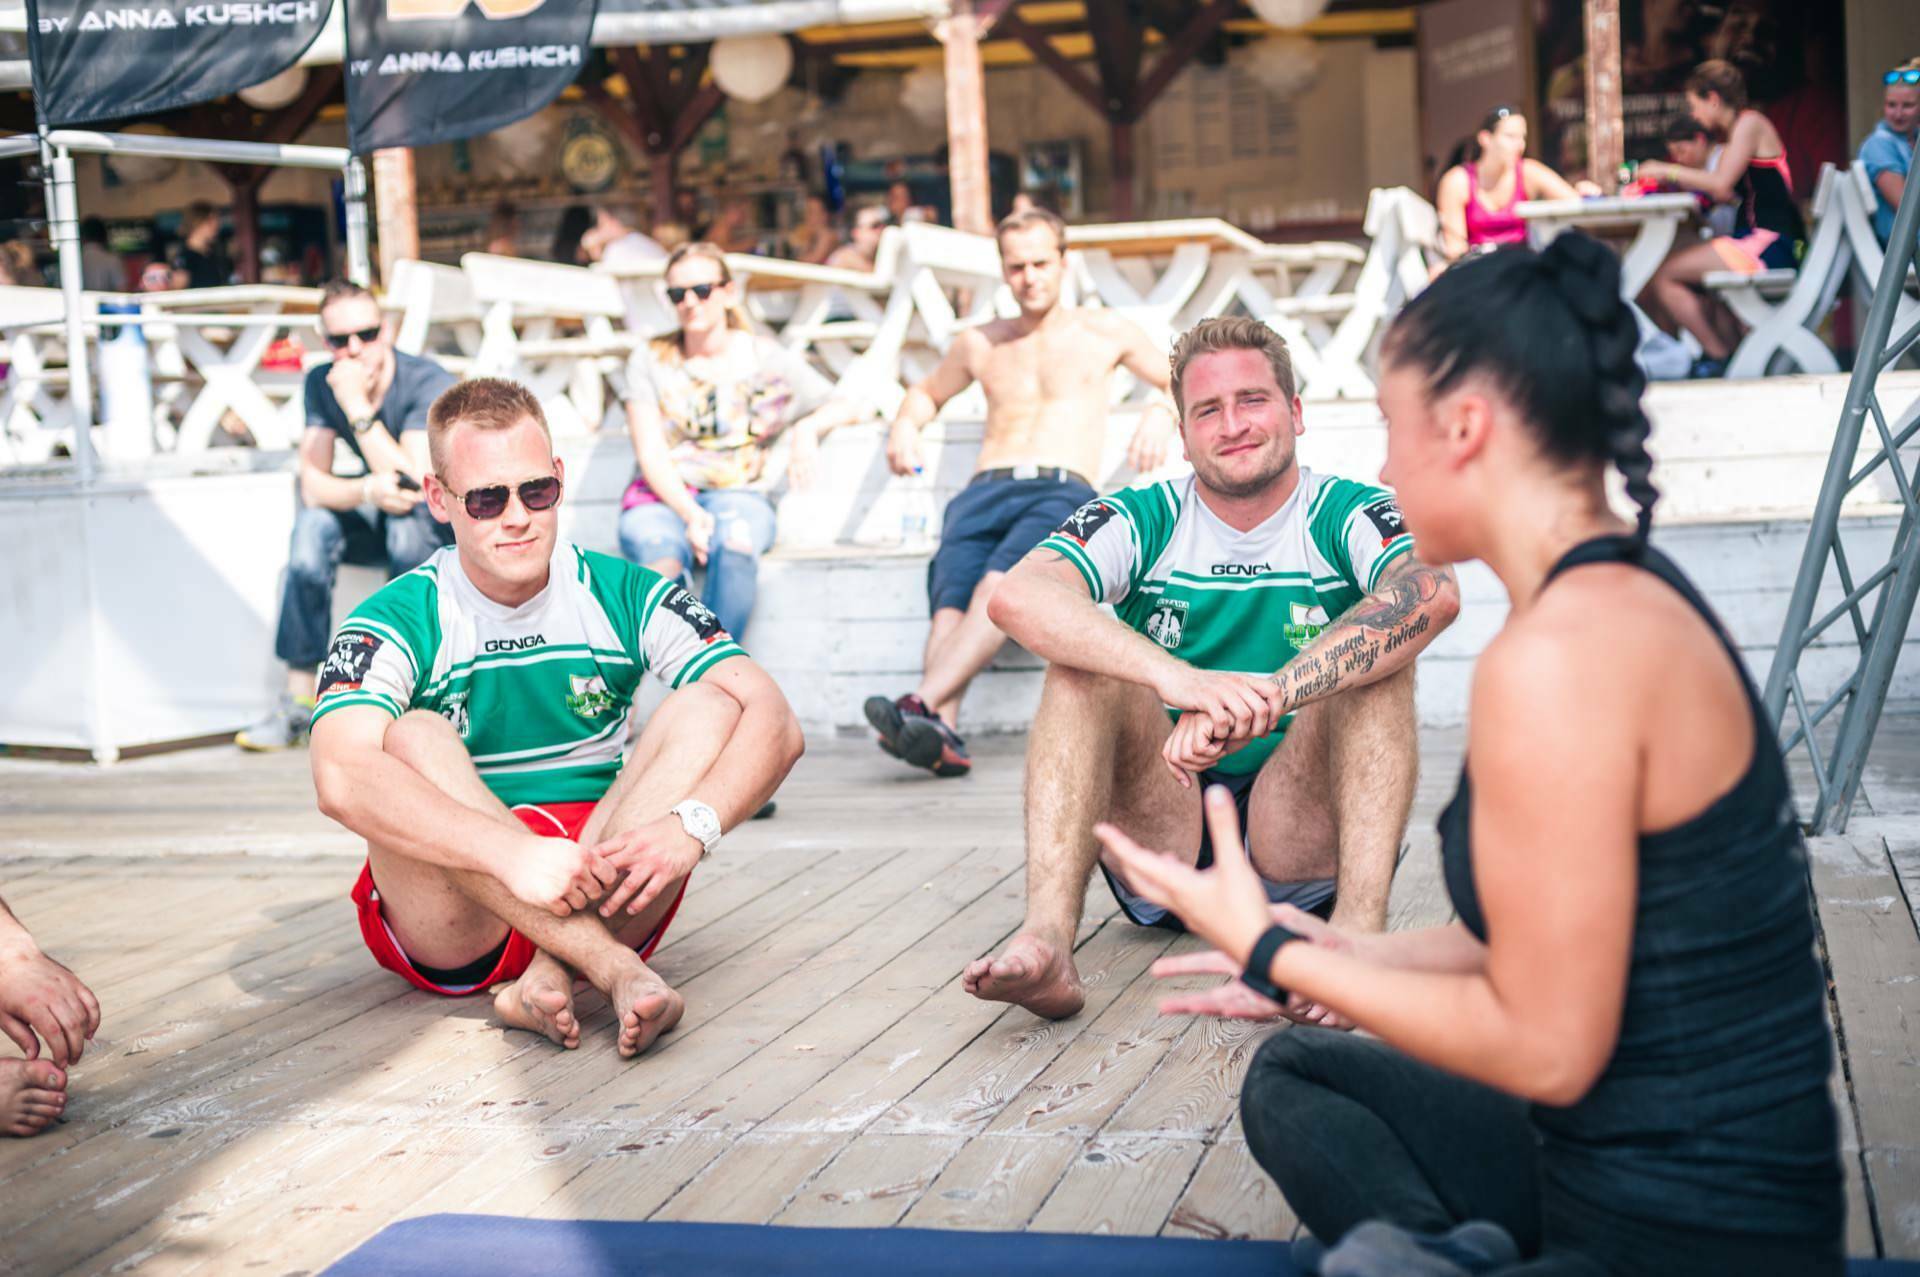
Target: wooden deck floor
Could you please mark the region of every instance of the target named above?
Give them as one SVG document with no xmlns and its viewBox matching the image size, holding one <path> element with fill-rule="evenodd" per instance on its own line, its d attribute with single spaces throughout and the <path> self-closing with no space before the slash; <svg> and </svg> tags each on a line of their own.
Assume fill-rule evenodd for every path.
<svg viewBox="0 0 1920 1277">
<path fill-rule="evenodd" d="M 358 859 L 354 841 L 312 812 L 303 755 L 259 759 L 221 748 L 150 758 L 105 770 L 0 759 L 0 891 L 50 951 L 87 978 L 106 1009 L 101 1035 L 75 1073 L 68 1119 L 35 1140 L 0 1142 L 0 1272 L 314 1273 L 394 1219 L 447 1210 L 546 1216 L 1286 1237 L 1294 1219 L 1249 1157 L 1234 1114 L 1239 1075 L 1265 1029 L 1158 1017 L 1149 963 L 1192 943 L 1125 925 L 1096 886 L 1082 927 L 1079 962 L 1091 985 L 1087 1010 L 1062 1025 L 968 998 L 955 982 L 962 964 L 1008 937 L 1022 916 L 1018 738 L 986 741 L 974 778 L 944 783 L 909 775 L 856 741 L 818 743 L 783 792 L 778 819 L 741 830 L 699 875 L 656 965 L 687 995 L 688 1017 L 663 1047 L 632 1064 L 616 1059 L 606 1012 L 590 995 L 583 1048 L 571 1054 L 490 1024 L 485 1000 L 434 1000 L 376 969 L 361 945 L 346 896 Z M 1849 1068 L 1836 1079 L 1848 1117 L 1854 1254 L 1920 1255 L 1920 941 L 1894 861 L 1920 869 L 1920 823 L 1892 814 L 1874 831 L 1820 844 L 1815 870 Z M 1422 925 L 1447 916 L 1430 834 L 1419 832 L 1394 887 L 1395 925 Z M 1430 734 L 1415 830 L 1426 831 L 1458 761 L 1458 735 Z"/>
</svg>

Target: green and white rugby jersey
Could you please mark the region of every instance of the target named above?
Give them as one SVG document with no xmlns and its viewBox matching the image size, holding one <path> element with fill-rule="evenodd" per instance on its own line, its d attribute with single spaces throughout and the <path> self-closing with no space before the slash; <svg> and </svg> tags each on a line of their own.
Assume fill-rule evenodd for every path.
<svg viewBox="0 0 1920 1277">
<path fill-rule="evenodd" d="M 1298 488 L 1283 507 L 1254 529 L 1241 534 L 1219 519 L 1196 495 L 1194 477 L 1125 489 L 1089 502 L 1039 545 L 1076 566 L 1096 600 L 1112 604 L 1121 620 L 1197 668 L 1268 675 L 1279 670 L 1314 640 L 1326 625 L 1372 590 L 1386 564 L 1411 552 L 1413 544 L 1391 492 L 1384 488 L 1301 469 Z M 1285 721 L 1275 732 L 1222 759 L 1219 771 L 1242 776 L 1258 769 L 1285 735 Z"/>
<path fill-rule="evenodd" d="M 342 623 L 320 672 L 314 721 L 347 706 L 373 706 L 395 717 L 410 709 L 427 709 L 445 716 L 460 733 L 483 780 L 504 803 L 597 801 L 620 771 L 628 711 L 644 674 L 651 672 L 674 688 L 690 685 L 727 658 L 746 655 L 692 592 L 637 564 L 558 542 L 547 588 L 528 602 L 512 609 L 486 598 L 466 576 L 450 545 L 372 595 Z"/>
</svg>

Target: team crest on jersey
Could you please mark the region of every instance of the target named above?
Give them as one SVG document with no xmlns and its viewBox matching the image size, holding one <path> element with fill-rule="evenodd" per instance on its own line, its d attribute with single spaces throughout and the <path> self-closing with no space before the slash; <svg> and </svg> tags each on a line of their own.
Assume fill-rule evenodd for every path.
<svg viewBox="0 0 1920 1277">
<path fill-rule="evenodd" d="M 324 698 L 331 694 L 349 692 L 360 688 L 382 642 L 377 636 L 361 631 L 342 631 L 334 640 L 319 673 L 316 699 Z"/>
<path fill-rule="evenodd" d="M 721 626 L 717 615 L 692 592 L 684 587 L 676 587 L 669 592 L 664 601 L 664 606 L 682 618 L 693 630 L 702 643 L 710 645 L 715 642 L 726 640 L 729 636 Z"/>
<path fill-rule="evenodd" d="M 449 696 L 439 712 L 450 724 L 463 741 L 469 738 L 471 724 L 468 706 L 468 694 L 463 692 Z"/>
<path fill-rule="evenodd" d="M 1102 500 L 1096 500 L 1080 507 L 1062 523 L 1056 534 L 1066 537 L 1084 547 L 1099 530 L 1117 514 L 1116 508 Z"/>
<path fill-rule="evenodd" d="M 616 707 L 615 695 L 608 689 L 602 676 L 576 676 L 570 676 L 571 694 L 566 697 L 567 707 L 578 716 L 588 719 L 595 719 Z"/>
<path fill-rule="evenodd" d="M 1383 546 L 1406 532 L 1403 515 L 1392 497 L 1385 497 L 1365 507 L 1363 512 L 1381 536 Z"/>
<path fill-rule="evenodd" d="M 1148 637 L 1167 650 L 1177 649 L 1182 641 L 1188 602 L 1181 600 L 1163 600 L 1150 615 L 1147 622 L 1145 632 Z"/>
<path fill-rule="evenodd" d="M 1318 605 L 1307 605 L 1294 603 L 1290 605 L 1290 621 L 1283 628 L 1283 635 L 1288 644 L 1297 650 L 1303 650 L 1318 637 L 1330 619 L 1324 609 Z"/>
</svg>

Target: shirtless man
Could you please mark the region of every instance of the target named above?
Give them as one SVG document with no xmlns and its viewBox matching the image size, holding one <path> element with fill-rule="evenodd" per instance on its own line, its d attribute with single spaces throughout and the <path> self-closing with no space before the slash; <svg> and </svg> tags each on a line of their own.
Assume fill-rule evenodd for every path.
<svg viewBox="0 0 1920 1277">
<path fill-rule="evenodd" d="M 1177 848 L 1202 869 L 1212 862 L 1201 792 L 1217 784 L 1228 790 L 1270 902 L 1322 913 L 1350 932 L 1380 932 L 1417 777 L 1413 661 L 1458 614 L 1458 589 L 1448 570 L 1419 563 L 1390 491 L 1299 466 L 1293 441 L 1305 429 L 1286 342 L 1253 318 L 1205 319 L 1175 345 L 1171 373 L 1191 477 L 1113 492 L 1080 508 L 1007 576 L 992 600 L 993 619 L 1049 665 L 1028 748 L 1025 805 L 1028 866 L 1026 924 L 998 955 L 968 965 L 962 985 L 977 998 L 1013 1002 L 1050 1019 L 1075 1015 L 1085 999 L 1072 948 L 1091 871 L 1098 862 L 1123 913 L 1133 924 L 1183 930 L 1182 920 L 1139 896 L 1112 865 L 1097 859 L 1094 824 L 1106 820 L 1155 846 Z M 1276 1007 L 1236 980 L 1182 1004 L 1181 1009 L 1337 1023 L 1323 1007 Z"/>
<path fill-rule="evenodd" d="M 580 1040 L 572 993 L 576 973 L 605 995 L 617 1017 L 619 1054 L 635 1056 L 679 1021 L 685 1003 L 646 963 L 676 911 L 694 866 L 774 792 L 802 751 L 801 731 L 781 693 L 689 591 L 634 563 L 570 546 L 555 535 L 563 475 L 537 400 L 516 382 L 478 378 L 444 392 L 429 411 L 426 498 L 456 542 L 370 597 L 341 625 L 321 669 L 311 742 L 319 809 L 368 840 L 368 861 L 353 892 L 363 936 L 379 963 L 427 992 L 466 996 L 505 980 L 493 1003 L 501 1020 L 572 1049 Z M 629 707 L 647 672 L 676 688 L 650 719 L 623 767 Z"/>
<path fill-rule="evenodd" d="M 67 1069 L 77 1062 L 100 1024 L 100 1006 L 94 994 L 70 970 L 41 951 L 24 927 L 0 900 L 0 1031 L 20 1048 L 26 1058 L 0 1060 L 0 1136 L 26 1137 L 38 1133 L 60 1117 L 66 1105 Z M 47 1059 L 41 1059 L 40 1038 L 45 1040 Z"/>
<path fill-rule="evenodd" d="M 895 475 L 909 475 L 922 469 L 920 433 L 946 402 L 978 380 L 989 402 L 985 433 L 972 481 L 946 510 L 940 544 L 929 569 L 931 624 L 919 687 L 901 697 L 871 696 L 863 707 L 883 750 L 938 776 L 964 776 L 971 766 L 957 729 L 960 701 L 972 678 L 993 659 L 1005 637 L 987 616 L 987 603 L 1002 575 L 1094 493 L 1089 478 L 1099 474 L 1108 416 L 1108 376 L 1122 366 L 1161 393 L 1169 387 L 1168 359 L 1137 326 L 1110 311 L 1072 307 L 1059 302 L 1065 269 L 1064 222 L 1050 211 L 1035 210 L 1006 217 L 996 229 L 1004 276 L 1022 313 L 960 332 L 934 374 L 909 391 L 890 429 L 887 458 Z M 1142 413 L 1127 459 L 1136 472 L 1151 472 L 1165 461 L 1174 424 L 1170 406 L 1160 397 Z"/>
</svg>

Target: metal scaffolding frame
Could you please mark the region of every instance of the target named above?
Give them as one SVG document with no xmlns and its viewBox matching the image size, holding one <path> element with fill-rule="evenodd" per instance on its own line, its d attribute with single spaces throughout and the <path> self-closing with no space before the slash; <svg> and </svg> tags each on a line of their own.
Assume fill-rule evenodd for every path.
<svg viewBox="0 0 1920 1277">
<path fill-rule="evenodd" d="M 1838 427 L 1765 693 L 1766 707 L 1788 753 L 1803 745 L 1811 761 L 1818 792 L 1809 825 L 1814 833 L 1843 832 L 1857 797 L 1866 761 L 1920 590 L 1920 507 L 1913 473 L 1903 466 L 1899 452 L 1920 430 L 1920 404 L 1910 407 L 1891 427 L 1878 395 L 1879 375 L 1912 349 L 1920 335 L 1920 314 L 1897 335 L 1892 331 L 1920 239 L 1920 181 L 1908 183 L 1894 222 L 1884 263 L 1868 310 Z M 1843 500 L 1884 465 L 1888 470 L 1902 509 L 1887 560 L 1860 577 L 1848 559 L 1839 528 Z M 1844 617 L 1850 617 L 1859 657 L 1852 670 L 1823 702 L 1810 709 L 1800 666 L 1820 635 Z M 1816 619 L 1814 613 L 1831 561 L 1843 595 Z M 1815 731 L 1837 708 L 1843 711 L 1830 753 L 1824 753 Z M 1856 463 L 1869 417 L 1880 442 L 1867 461 Z"/>
</svg>

